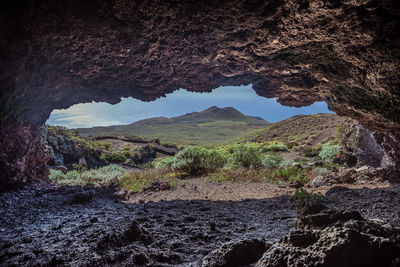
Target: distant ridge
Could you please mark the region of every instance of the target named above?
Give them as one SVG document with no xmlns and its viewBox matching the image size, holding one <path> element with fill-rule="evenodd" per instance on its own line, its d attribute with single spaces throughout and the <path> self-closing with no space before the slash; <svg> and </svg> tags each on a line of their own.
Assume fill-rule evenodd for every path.
<svg viewBox="0 0 400 267">
<path fill-rule="evenodd" d="M 187 113 L 187 114 L 171 118 L 161 117 L 157 117 L 146 119 L 132 123 L 128 125 L 122 125 L 102 127 L 82 128 L 75 129 L 83 136 L 128 135 L 138 136 L 144 138 L 159 138 L 161 141 L 182 144 L 214 144 L 229 141 L 253 130 L 267 126 L 270 123 L 259 117 L 248 116 L 231 107 L 220 108 L 216 106 L 212 106 L 202 111 Z"/>
</svg>

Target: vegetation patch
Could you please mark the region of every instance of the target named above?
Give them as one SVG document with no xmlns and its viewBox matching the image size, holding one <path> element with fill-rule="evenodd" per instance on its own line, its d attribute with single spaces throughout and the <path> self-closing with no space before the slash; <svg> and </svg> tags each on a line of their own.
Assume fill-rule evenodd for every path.
<svg viewBox="0 0 400 267">
<path fill-rule="evenodd" d="M 188 174 L 201 174 L 214 171 L 224 166 L 226 159 L 223 154 L 216 150 L 199 147 L 193 146 L 195 147 L 188 147 L 179 152 L 175 157 L 174 164 L 173 162 L 172 168 L 174 171 L 187 173 Z"/>
<path fill-rule="evenodd" d="M 319 157 L 323 160 L 327 162 L 332 162 L 335 157 L 337 157 L 340 151 L 341 147 L 338 145 L 332 145 L 329 143 L 323 145 L 320 154 L 319 152 Z"/>
<path fill-rule="evenodd" d="M 319 193 L 318 194 L 312 193 L 309 192 L 302 188 L 295 190 L 295 194 L 296 202 L 301 203 L 299 204 L 303 203 L 316 200 L 318 199 L 322 199 L 323 197 L 323 195 Z"/>
<path fill-rule="evenodd" d="M 122 153 L 110 152 L 112 153 L 103 153 L 101 157 L 111 163 L 122 163 L 126 161 L 127 159 L 126 155 L 125 155 Z"/>
<path fill-rule="evenodd" d="M 65 173 L 59 170 L 51 169 L 49 177 L 52 182 L 57 183 L 61 183 L 71 185 L 80 185 L 93 184 L 96 186 L 104 186 L 114 182 L 118 182 L 120 178 L 128 172 L 125 169 L 117 165 L 113 164 L 96 169 L 82 171 L 81 169 L 77 169 L 69 171 Z"/>
<path fill-rule="evenodd" d="M 99 140 L 101 141 L 93 140 L 88 137 L 83 137 L 79 135 L 77 131 L 70 130 L 65 127 L 61 126 L 54 126 L 46 125 L 46 130 L 47 128 L 48 133 L 54 136 L 59 135 L 64 136 L 74 141 L 75 145 L 80 148 L 83 148 L 91 150 L 95 150 L 97 149 L 105 151 L 111 151 L 112 149 L 112 144 L 108 142 Z"/>
<path fill-rule="evenodd" d="M 137 192 L 141 192 L 145 188 L 152 184 L 154 182 L 167 182 L 174 189 L 181 181 L 176 178 L 175 174 L 168 169 L 164 168 L 152 168 L 150 169 L 133 171 L 125 174 L 122 178 L 118 180 L 118 184 L 124 189 L 131 190 Z"/>
</svg>

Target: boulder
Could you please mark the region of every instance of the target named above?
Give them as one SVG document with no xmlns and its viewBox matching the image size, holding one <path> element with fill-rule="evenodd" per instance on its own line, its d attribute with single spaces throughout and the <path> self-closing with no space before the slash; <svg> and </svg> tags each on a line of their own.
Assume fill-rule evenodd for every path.
<svg viewBox="0 0 400 267">
<path fill-rule="evenodd" d="M 271 245 L 256 265 L 257 267 L 266 266 L 325 266 L 358 267 L 389 266 L 398 266 L 400 258 L 400 229 L 386 223 L 364 220 L 358 211 L 344 210 L 337 210 L 328 208 L 321 204 L 313 203 L 302 205 L 298 212 L 298 217 L 296 224 L 297 229 L 286 236 L 279 241 Z"/>
<path fill-rule="evenodd" d="M 219 248 L 213 251 L 205 257 L 203 259 L 201 263 L 201 267 L 223 267 L 248 266 L 248 265 L 256 262 L 263 254 L 266 250 L 269 245 L 265 241 L 257 239 L 251 239 L 247 240 L 235 240 L 224 244 Z"/>
<path fill-rule="evenodd" d="M 83 203 L 90 202 L 92 199 L 95 193 L 94 190 L 88 190 L 84 191 L 78 192 L 72 195 L 71 200 L 71 204 Z"/>
<path fill-rule="evenodd" d="M 49 130 L 45 131 L 46 143 L 47 149 L 50 156 L 49 163 L 50 166 L 57 166 L 61 165 L 66 167 L 68 169 L 72 169 L 73 164 L 77 164 L 89 168 L 95 168 L 107 165 L 108 164 L 105 160 L 101 158 L 102 153 L 101 149 L 90 147 L 92 140 L 75 135 L 76 134 L 67 129 L 59 127 L 51 127 Z"/>
<path fill-rule="evenodd" d="M 319 187 L 323 186 L 330 185 L 329 179 L 327 179 L 327 176 L 322 174 L 317 176 L 307 184 L 310 187 Z"/>
<path fill-rule="evenodd" d="M 349 167 L 360 167 L 364 165 L 376 167 L 391 164 L 390 162 L 386 162 L 387 158 L 386 152 L 383 149 L 377 142 L 374 137 L 373 133 L 368 130 L 358 123 L 349 120 L 345 131 L 343 134 L 343 138 L 341 142 L 341 146 L 344 150 L 342 153 L 342 161 Z"/>
</svg>

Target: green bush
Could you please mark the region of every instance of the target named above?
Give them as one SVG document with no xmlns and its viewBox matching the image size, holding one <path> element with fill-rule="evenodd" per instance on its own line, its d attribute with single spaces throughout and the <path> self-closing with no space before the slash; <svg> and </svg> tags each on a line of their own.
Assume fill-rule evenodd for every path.
<svg viewBox="0 0 400 267">
<path fill-rule="evenodd" d="M 102 158 L 106 160 L 111 163 L 120 163 L 125 162 L 127 158 L 124 154 L 120 153 L 117 153 L 114 152 L 110 153 L 106 153 L 102 155 Z"/>
<path fill-rule="evenodd" d="M 282 162 L 282 158 L 275 155 L 267 154 L 262 159 L 262 165 L 267 168 L 276 168 L 280 166 L 278 165 Z"/>
<path fill-rule="evenodd" d="M 304 155 L 308 157 L 312 157 L 316 156 L 316 155 L 312 147 L 304 147 L 302 151 Z"/>
<path fill-rule="evenodd" d="M 304 185 L 306 178 L 305 180 L 305 176 L 303 173 L 302 169 L 300 169 L 296 167 L 280 167 L 273 171 L 272 176 L 275 179 L 291 182 L 297 181 L 303 183 Z"/>
<path fill-rule="evenodd" d="M 273 143 L 266 146 L 265 149 L 267 151 L 279 152 L 280 151 L 288 151 L 288 147 L 284 144 L 280 142 L 276 143 Z"/>
<path fill-rule="evenodd" d="M 226 159 L 223 154 L 213 149 L 208 149 L 201 147 L 194 146 L 192 147 L 187 147 L 178 153 L 175 158 L 172 168 L 174 171 L 183 172 L 189 174 L 200 174 L 216 170 L 217 169 L 223 167 L 226 162 Z"/>
<path fill-rule="evenodd" d="M 96 169 L 89 170 L 81 172 L 76 170 L 71 170 L 64 174 L 59 170 L 55 170 L 51 169 L 49 177 L 53 182 L 58 183 L 62 183 L 72 185 L 83 185 L 91 183 L 97 186 L 107 185 L 113 182 L 117 182 L 127 171 L 123 168 L 114 164 L 112 164 L 107 166 Z"/>
<path fill-rule="evenodd" d="M 112 144 L 110 142 L 99 140 L 101 141 L 94 141 L 94 144 L 99 148 L 103 150 L 110 151 L 112 150 Z"/>
<path fill-rule="evenodd" d="M 322 199 L 323 197 L 323 195 L 319 193 L 315 194 L 316 193 L 311 193 L 302 188 L 295 191 L 295 193 L 296 201 L 301 204 L 306 202 L 311 201 L 318 199 Z"/>
<path fill-rule="evenodd" d="M 262 157 L 261 150 L 259 147 L 251 145 L 239 145 L 234 148 L 233 154 L 232 152 L 231 157 L 231 159 L 234 166 L 248 168 L 252 166 L 253 167 L 257 167 L 261 165 Z"/>
<path fill-rule="evenodd" d="M 323 145 L 320 154 L 319 152 L 319 157 L 324 161 L 328 162 L 332 162 L 335 157 L 337 156 L 341 149 L 339 145 L 332 145 L 328 143 Z"/>
<path fill-rule="evenodd" d="M 290 159 L 288 160 L 282 160 L 279 164 L 279 168 L 286 168 L 292 166 L 294 162 L 295 161 Z"/>
<path fill-rule="evenodd" d="M 174 163 L 175 159 L 175 157 L 167 157 L 162 159 L 156 163 L 155 162 L 155 167 L 158 168 L 169 168 L 171 169 Z"/>
<path fill-rule="evenodd" d="M 129 158 L 132 157 L 133 153 L 132 155 L 131 148 L 127 147 L 124 147 L 121 152 L 120 155 L 121 153 L 124 157 L 125 155 L 125 158 Z"/>
</svg>

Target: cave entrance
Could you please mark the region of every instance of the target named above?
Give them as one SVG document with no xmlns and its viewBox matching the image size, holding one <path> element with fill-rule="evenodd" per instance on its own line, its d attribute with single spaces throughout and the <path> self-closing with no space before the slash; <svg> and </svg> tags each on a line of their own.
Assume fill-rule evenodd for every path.
<svg viewBox="0 0 400 267">
<path fill-rule="evenodd" d="M 297 108 L 280 105 L 276 99 L 269 99 L 258 96 L 250 84 L 245 86 L 220 87 L 209 93 L 201 93 L 191 92 L 181 89 L 152 102 L 144 102 L 131 98 L 124 98 L 119 104 L 95 103 L 78 104 L 64 110 L 54 110 L 47 122 L 48 135 L 47 140 L 51 156 L 49 164 L 53 169 L 50 175 L 51 180 L 62 181 L 54 176 L 74 169 L 78 172 L 110 165 L 118 165 L 121 174 L 132 171 L 144 179 L 167 175 L 171 176 L 208 174 L 225 169 L 270 169 L 293 173 L 279 174 L 272 172 L 268 174 L 285 182 L 299 181 L 304 184 L 318 174 L 329 172 L 331 168 L 371 166 L 377 167 L 381 164 L 384 154 L 369 133 L 353 120 L 338 116 L 329 110 L 325 102 L 318 102 L 306 107 Z M 205 155 L 215 155 L 221 162 L 206 163 L 219 165 L 209 170 L 204 166 L 191 166 L 208 159 L 200 159 Z M 300 164 L 305 171 L 295 171 L 292 167 Z M 151 173 L 146 173 L 143 168 L 152 168 Z M 178 160 L 193 162 L 184 164 Z M 228 174 L 235 178 L 236 172 Z M 194 150 L 185 154 L 189 148 Z M 158 173 L 154 169 L 163 169 Z M 258 172 L 249 175 L 258 176 Z M 362 138 L 355 140 L 361 134 Z"/>
<path fill-rule="evenodd" d="M 232 107 L 246 115 L 260 117 L 267 121 L 272 123 L 280 121 L 296 115 L 308 115 L 320 113 L 334 113 L 328 109 L 326 102 L 316 102 L 311 105 L 298 108 L 296 107 L 284 106 L 279 103 L 276 98 L 267 98 L 259 96 L 253 89 L 252 84 L 240 86 L 221 86 L 208 93 L 191 92 L 184 89 L 181 89 L 150 102 L 145 102 L 132 98 L 122 98 L 120 103 L 114 104 L 110 104 L 103 102 L 94 102 L 74 105 L 66 109 L 54 109 L 46 123 L 47 124 L 64 126 L 68 128 L 86 128 L 100 126 L 127 125 L 141 120 L 159 117 L 175 117 L 194 112 L 200 112 L 214 106 L 221 107 Z"/>
</svg>

